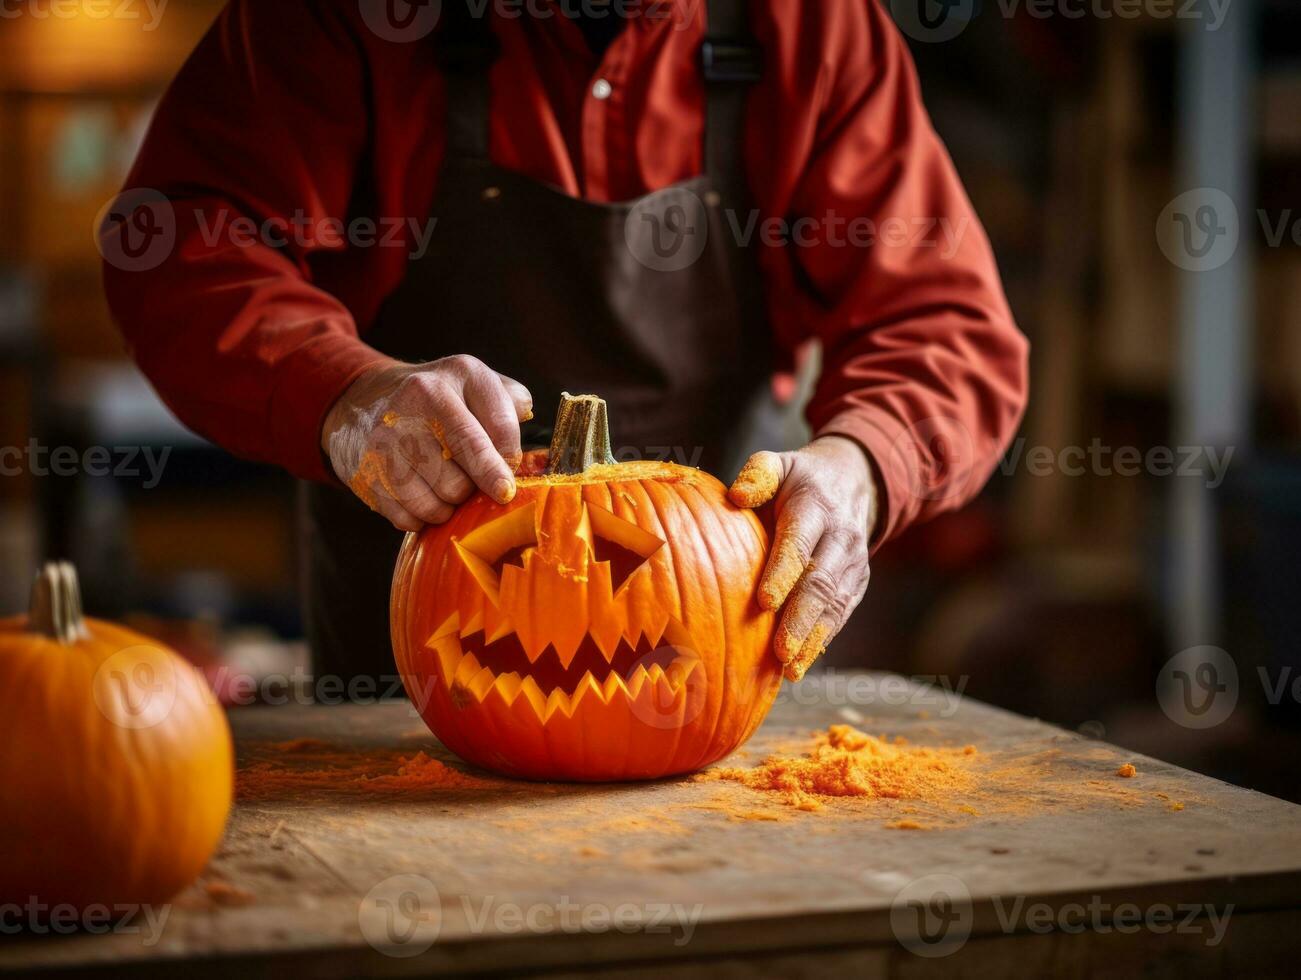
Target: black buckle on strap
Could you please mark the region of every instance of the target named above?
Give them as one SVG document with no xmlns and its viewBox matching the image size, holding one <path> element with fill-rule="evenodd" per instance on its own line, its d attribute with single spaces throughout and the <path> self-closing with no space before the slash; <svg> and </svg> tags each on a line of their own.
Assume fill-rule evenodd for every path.
<svg viewBox="0 0 1301 980">
<path fill-rule="evenodd" d="M 758 45 L 732 39 L 714 38 L 705 40 L 701 47 L 701 62 L 705 80 L 712 83 L 757 83 L 762 77 L 762 50 Z"/>
</svg>

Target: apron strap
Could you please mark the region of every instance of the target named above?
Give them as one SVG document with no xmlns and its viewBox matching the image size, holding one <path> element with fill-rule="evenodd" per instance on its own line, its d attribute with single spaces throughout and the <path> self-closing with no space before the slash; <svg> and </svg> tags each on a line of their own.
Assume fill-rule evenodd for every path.
<svg viewBox="0 0 1301 980">
<path fill-rule="evenodd" d="M 707 110 L 705 144 L 706 172 L 721 195 L 725 206 L 739 211 L 750 204 L 743 159 L 745 139 L 745 115 L 749 86 L 760 79 L 762 70 L 762 52 L 751 33 L 748 0 L 707 0 L 707 35 L 701 49 L 701 65 L 706 85 Z"/>
<path fill-rule="evenodd" d="M 754 206 L 744 161 L 746 112 L 750 87 L 761 79 L 764 55 L 751 30 L 749 0 L 707 0 L 707 36 L 701 47 L 701 65 L 706 87 L 707 113 L 705 128 L 705 171 L 720 200 L 718 210 L 743 215 Z M 768 322 L 763 286 L 754 252 L 736 243 L 726 252 L 742 323 L 754 329 L 755 344 L 764 342 L 772 359 L 771 331 L 757 329 Z"/>
<path fill-rule="evenodd" d="M 437 46 L 438 62 L 446 78 L 446 137 L 448 153 L 486 162 L 489 156 L 490 70 L 501 50 L 484 8 L 483 16 L 474 16 L 467 0 L 450 0 L 443 4 Z"/>
</svg>

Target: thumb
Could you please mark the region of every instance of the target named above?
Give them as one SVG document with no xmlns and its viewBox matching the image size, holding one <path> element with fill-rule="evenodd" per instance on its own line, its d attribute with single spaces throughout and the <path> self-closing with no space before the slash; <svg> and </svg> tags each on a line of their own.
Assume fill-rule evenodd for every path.
<svg viewBox="0 0 1301 980">
<path fill-rule="evenodd" d="M 753 509 L 760 507 L 772 500 L 777 493 L 786 474 L 786 467 L 782 456 L 773 452 L 761 451 L 751 456 L 742 469 L 728 491 L 728 498 L 735 506 Z"/>
</svg>

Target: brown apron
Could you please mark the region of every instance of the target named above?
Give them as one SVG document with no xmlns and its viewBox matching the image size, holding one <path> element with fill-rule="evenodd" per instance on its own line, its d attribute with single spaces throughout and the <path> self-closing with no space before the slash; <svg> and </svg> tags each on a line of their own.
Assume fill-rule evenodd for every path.
<svg viewBox="0 0 1301 980">
<path fill-rule="evenodd" d="M 724 209 L 745 215 L 748 202 L 741 163 L 743 103 L 758 60 L 748 39 L 744 0 L 709 0 L 710 32 L 701 57 L 707 81 L 706 174 L 630 202 L 607 204 L 585 201 L 492 164 L 488 157 L 489 107 L 488 73 L 496 48 L 485 22 L 450 16 L 461 4 L 447 3 L 437 43 L 448 86 L 447 151 L 432 212 L 437 220 L 427 252 L 410 263 L 404 280 L 387 300 L 365 341 L 388 355 L 415 363 L 466 352 L 529 387 L 537 418 L 522 428 L 524 447 L 548 444 L 551 417 L 562 390 L 598 393 L 609 403 L 612 442 L 617 458 L 667 458 L 730 477 L 740 421 L 762 395 L 774 363 L 756 270 L 729 230 Z M 373 677 L 393 674 L 387 614 L 390 581 L 402 535 L 342 488 L 307 483 L 301 497 L 307 632 L 318 676 Z"/>
</svg>

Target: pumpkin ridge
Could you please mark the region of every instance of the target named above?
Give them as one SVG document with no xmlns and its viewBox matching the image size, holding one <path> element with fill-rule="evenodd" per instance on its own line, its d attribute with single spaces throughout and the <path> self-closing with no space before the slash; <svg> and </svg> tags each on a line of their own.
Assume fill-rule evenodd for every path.
<svg viewBox="0 0 1301 980">
<path fill-rule="evenodd" d="M 690 497 L 684 492 L 682 496 L 685 504 L 691 511 L 701 537 L 710 556 L 712 569 L 711 581 L 720 594 L 720 609 L 723 613 L 720 617 L 720 630 L 722 634 L 722 681 L 724 686 L 723 697 L 727 696 L 733 665 L 729 658 L 731 647 L 729 640 L 730 622 L 718 583 L 718 575 L 721 569 L 721 564 L 714 546 L 714 535 L 707 533 L 702 521 L 700 509 L 692 505 Z M 722 722 L 725 713 L 720 710 L 715 717 L 714 727 L 708 744 L 717 746 L 719 737 L 719 726 Z M 722 521 L 716 519 L 708 507 L 706 507 L 707 520 L 711 521 L 721 534 L 727 534 Z M 703 500 L 703 496 L 696 489 L 696 494 Z M 770 649 L 763 655 L 772 655 Z"/>
<path fill-rule="evenodd" d="M 661 537 L 667 541 L 676 538 L 669 533 L 669 526 L 664 511 L 651 488 L 658 488 L 667 495 L 669 491 L 654 482 L 648 484 L 638 484 L 650 503 L 661 529 Z M 684 601 L 683 575 L 673 549 L 665 549 L 668 553 L 669 566 L 674 581 L 678 599 L 677 609 L 684 613 Z M 674 731 L 674 735 L 672 751 L 665 754 L 672 758 L 676 759 L 682 739 L 682 726 L 678 726 Z M 702 651 L 694 650 L 696 657 L 703 660 Z M 705 677 L 707 685 L 711 682 L 706 669 Z M 693 636 L 693 643 L 698 645 L 700 641 Z M 684 622 L 684 626 L 690 633 L 690 627 Z"/>
</svg>

